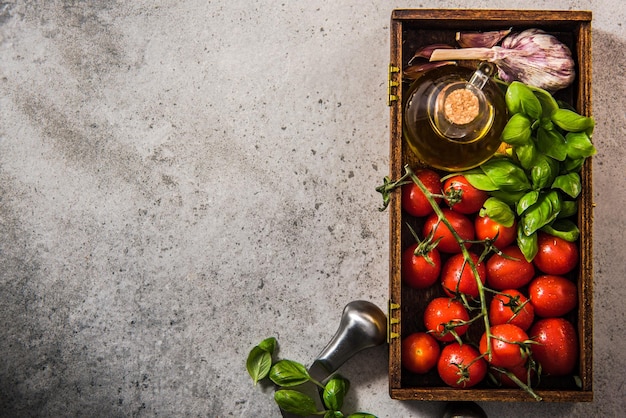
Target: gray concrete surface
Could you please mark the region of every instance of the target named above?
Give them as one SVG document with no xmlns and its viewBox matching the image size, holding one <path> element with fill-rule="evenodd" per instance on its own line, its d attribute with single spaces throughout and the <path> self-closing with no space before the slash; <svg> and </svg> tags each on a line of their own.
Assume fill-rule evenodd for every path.
<svg viewBox="0 0 626 418">
<path fill-rule="evenodd" d="M 253 387 L 243 365 L 250 347 L 271 334 L 279 339 L 281 356 L 309 363 L 333 334 L 343 306 L 353 299 L 367 299 L 384 308 L 387 300 L 388 215 L 378 213 L 379 197 L 374 190 L 388 170 L 388 110 L 385 99 L 391 9 L 402 7 L 518 8 L 524 5 L 514 1 L 240 1 L 0 1 L 0 417 L 277 417 L 270 387 Z M 594 403 L 582 404 L 483 404 L 490 416 L 621 417 L 624 408 L 626 292 L 623 249 L 626 244 L 624 173 L 626 33 L 624 3 L 612 1 L 534 1 L 532 8 L 593 10 L 593 98 L 598 154 L 594 164 L 595 230 Z M 341 370 L 353 382 L 348 407 L 369 411 L 381 417 L 438 416 L 443 404 L 393 401 L 387 394 L 387 351 L 381 346 L 353 358 Z"/>
</svg>

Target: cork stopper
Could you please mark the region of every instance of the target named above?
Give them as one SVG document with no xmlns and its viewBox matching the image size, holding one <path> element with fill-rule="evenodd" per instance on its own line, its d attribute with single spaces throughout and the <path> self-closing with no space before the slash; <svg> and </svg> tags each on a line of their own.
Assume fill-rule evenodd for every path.
<svg viewBox="0 0 626 418">
<path fill-rule="evenodd" d="M 456 125 L 464 125 L 470 123 L 478 116 L 480 107 L 478 97 L 469 89 L 456 89 L 446 96 L 444 104 L 444 114 L 446 119 L 450 122 Z"/>
</svg>

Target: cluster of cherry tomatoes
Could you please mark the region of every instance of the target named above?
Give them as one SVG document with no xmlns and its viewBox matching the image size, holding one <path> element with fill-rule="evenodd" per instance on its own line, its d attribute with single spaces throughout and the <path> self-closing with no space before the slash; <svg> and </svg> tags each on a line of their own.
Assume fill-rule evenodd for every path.
<svg viewBox="0 0 626 418">
<path fill-rule="evenodd" d="M 578 305 L 577 287 L 570 277 L 578 264 L 579 254 L 577 244 L 540 232 L 538 240 L 538 253 L 530 263 L 516 245 L 517 227 L 502 225 L 479 213 L 489 194 L 475 188 L 460 174 L 442 180 L 438 173 L 429 169 L 416 170 L 416 176 L 431 193 L 447 220 L 465 244 L 482 284 L 487 309 L 472 308 L 480 296 L 478 283 L 457 239 L 434 211 L 432 206 L 418 186 L 412 182 L 402 186 L 402 208 L 408 214 L 419 219 L 422 231 L 414 231 L 418 240 L 403 250 L 401 272 L 404 285 L 416 289 L 425 289 L 439 285 L 441 290 L 417 316 L 422 330 L 405 336 L 402 341 L 402 365 L 409 372 L 421 374 L 436 369 L 443 382 L 454 388 L 469 388 L 483 381 L 490 371 L 505 386 L 519 385 L 511 376 L 529 386 L 539 370 L 542 375 L 561 376 L 572 375 L 578 360 L 578 340 L 575 328 L 567 318 Z M 472 342 L 468 337 L 470 327 L 485 327 L 484 318 L 476 317 L 478 311 L 489 317 L 490 339 L 483 330 L 481 337 Z M 494 250 L 486 255 L 478 250 L 483 242 L 491 242 Z"/>
</svg>

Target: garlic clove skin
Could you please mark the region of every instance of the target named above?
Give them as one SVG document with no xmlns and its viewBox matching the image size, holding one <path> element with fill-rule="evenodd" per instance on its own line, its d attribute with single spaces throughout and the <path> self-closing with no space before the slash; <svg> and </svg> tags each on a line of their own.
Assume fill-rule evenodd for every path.
<svg viewBox="0 0 626 418">
<path fill-rule="evenodd" d="M 481 47 L 488 48 L 495 46 L 512 32 L 512 28 L 505 30 L 481 32 L 456 32 L 456 42 L 463 48 Z"/>
<path fill-rule="evenodd" d="M 447 44 L 430 44 L 417 49 L 412 58 L 408 61 L 408 65 L 413 65 L 414 60 L 422 58 L 423 59 L 429 60 L 433 51 L 437 49 L 452 49 L 453 47 Z"/>
</svg>

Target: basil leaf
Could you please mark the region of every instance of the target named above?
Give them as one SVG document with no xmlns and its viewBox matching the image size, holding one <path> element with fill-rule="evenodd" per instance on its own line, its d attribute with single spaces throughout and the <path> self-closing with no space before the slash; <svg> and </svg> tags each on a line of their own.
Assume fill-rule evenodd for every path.
<svg viewBox="0 0 626 418">
<path fill-rule="evenodd" d="M 287 412 L 302 416 L 307 416 L 315 414 L 318 412 L 314 399 L 307 395 L 295 390 L 282 389 L 275 392 L 274 399 L 281 409 Z"/>
<path fill-rule="evenodd" d="M 552 224 L 544 226 L 541 230 L 547 233 L 561 238 L 567 241 L 571 242 L 575 242 L 578 238 L 580 234 L 579 229 L 575 223 L 570 220 L 566 219 L 556 219 Z"/>
<path fill-rule="evenodd" d="M 506 143 L 515 146 L 523 145 L 529 143 L 532 131 L 531 126 L 531 122 L 525 115 L 518 113 L 511 116 L 511 117 L 503 129 L 501 136 L 501 140 Z"/>
<path fill-rule="evenodd" d="M 561 210 L 558 216 L 558 218 L 565 218 L 570 217 L 576 214 L 578 210 L 578 202 L 574 201 L 562 200 L 561 203 Z"/>
<path fill-rule="evenodd" d="M 486 216 L 506 227 L 510 227 L 514 224 L 515 220 L 515 214 L 511 209 L 509 205 L 498 199 L 494 197 L 490 197 L 484 202 L 483 207 L 480 212 L 480 216 Z"/>
<path fill-rule="evenodd" d="M 480 166 L 483 171 L 500 190 L 511 192 L 515 192 L 530 189 L 530 184 L 523 169 L 515 164 L 510 158 L 494 158 Z"/>
<path fill-rule="evenodd" d="M 377 418 L 376 416 L 368 413 L 357 412 L 357 413 L 350 414 L 347 418 Z"/>
<path fill-rule="evenodd" d="M 537 202 L 539 196 L 539 192 L 534 190 L 527 193 L 522 197 L 521 197 L 517 203 L 517 213 L 519 217 L 522 213 Z"/>
<path fill-rule="evenodd" d="M 507 192 L 496 190 L 490 192 L 490 195 L 500 200 L 510 206 L 514 206 L 526 193 L 525 191 L 513 192 Z"/>
<path fill-rule="evenodd" d="M 255 346 L 249 353 L 246 363 L 247 370 L 253 381 L 254 385 L 256 385 L 258 381 L 266 377 L 270 370 L 272 363 L 271 353 L 257 346 Z"/>
<path fill-rule="evenodd" d="M 277 344 L 277 340 L 273 337 L 269 337 L 258 344 L 258 347 L 270 353 L 271 354 L 273 354 L 276 348 Z"/>
<path fill-rule="evenodd" d="M 532 86 L 528 86 L 535 95 L 539 101 L 542 109 L 542 120 L 549 120 L 553 112 L 559 108 L 558 104 L 554 98 L 550 93 L 543 89 L 536 87 Z"/>
<path fill-rule="evenodd" d="M 569 173 L 556 177 L 552 185 L 552 189 L 559 189 L 561 190 L 571 197 L 574 198 L 578 197 L 578 196 L 582 190 L 581 180 L 578 173 Z"/>
<path fill-rule="evenodd" d="M 348 391 L 349 387 L 349 381 L 340 376 L 335 376 L 328 381 L 325 385 L 322 397 L 324 404 L 328 409 L 335 410 L 340 410 L 343 404 L 344 397 Z"/>
<path fill-rule="evenodd" d="M 531 181 L 534 189 L 539 190 L 548 187 L 554 180 L 558 174 L 559 169 L 559 165 L 557 161 L 543 154 L 539 153 L 535 156 L 530 172 Z"/>
<path fill-rule="evenodd" d="M 463 174 L 469 183 L 474 187 L 480 190 L 487 191 L 493 191 L 498 190 L 498 186 L 494 184 L 488 176 L 484 174 L 472 173 L 465 173 Z"/>
<path fill-rule="evenodd" d="M 534 143 L 532 142 L 528 144 L 515 147 L 515 152 L 520 164 L 523 168 L 527 170 L 531 168 L 534 160 L 537 153 Z"/>
<path fill-rule="evenodd" d="M 344 416 L 342 412 L 340 411 L 335 411 L 329 410 L 325 412 L 324 417 L 325 418 L 343 418 Z"/>
<path fill-rule="evenodd" d="M 567 156 L 567 146 L 565 137 L 561 133 L 554 129 L 551 130 L 539 127 L 537 131 L 537 149 L 548 156 L 559 161 L 564 161 Z"/>
<path fill-rule="evenodd" d="M 302 364 L 289 360 L 280 360 L 272 366 L 269 375 L 271 381 L 280 386 L 287 387 L 297 386 L 311 380 L 307 370 Z"/>
<path fill-rule="evenodd" d="M 528 86 L 518 81 L 514 81 L 508 86 L 505 96 L 505 101 L 510 112 L 514 114 L 522 113 L 533 119 L 540 119 L 542 114 L 542 109 L 539 100 Z"/>
<path fill-rule="evenodd" d="M 572 159 L 576 159 L 589 157 L 596 154 L 596 150 L 591 141 L 590 137 L 584 132 L 568 132 L 565 137 L 567 150 L 567 156 Z"/>
<path fill-rule="evenodd" d="M 583 116 L 569 109 L 556 109 L 551 116 L 552 122 L 562 129 L 569 132 L 584 132 L 593 129 L 594 125 L 594 121 L 592 118 Z"/>
<path fill-rule="evenodd" d="M 540 195 L 536 203 L 527 209 L 522 215 L 520 224 L 522 225 L 523 233 L 527 236 L 529 236 L 544 226 L 555 220 L 560 211 L 560 197 L 556 191 L 552 190 L 552 191 Z"/>
<path fill-rule="evenodd" d="M 518 223 L 517 240 L 517 244 L 525 258 L 529 263 L 533 260 L 538 251 L 538 240 L 537 233 L 533 233 L 529 235 L 527 235 L 524 233 L 522 225 Z"/>
<path fill-rule="evenodd" d="M 566 160 L 561 163 L 561 171 L 564 172 L 579 172 L 582 168 L 583 165 L 585 161 L 585 158 L 581 158 L 575 159 L 566 158 Z"/>
</svg>

